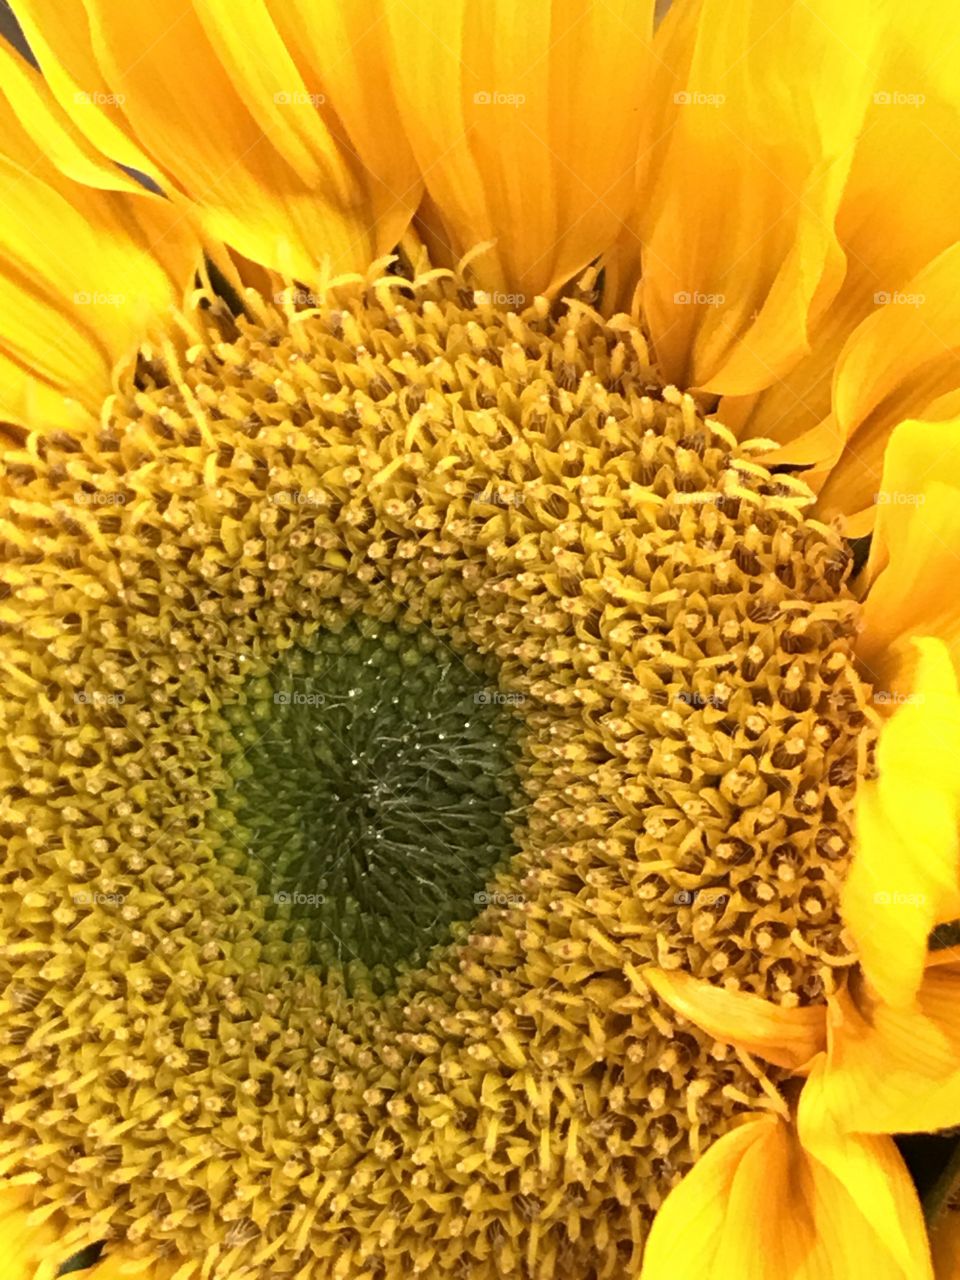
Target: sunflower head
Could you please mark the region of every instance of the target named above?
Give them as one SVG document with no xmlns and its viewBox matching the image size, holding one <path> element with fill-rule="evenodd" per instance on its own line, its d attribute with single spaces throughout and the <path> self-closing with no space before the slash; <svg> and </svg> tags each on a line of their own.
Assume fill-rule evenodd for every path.
<svg viewBox="0 0 960 1280">
<path fill-rule="evenodd" d="M 385 2 L 363 24 L 337 6 L 156 2 L 129 12 L 92 0 L 81 23 L 51 24 L 45 0 L 18 0 L 38 72 L 0 47 L 9 232 L 0 234 L 0 279 L 19 322 L 0 342 L 0 834 L 6 842 L 0 877 L 0 1222 L 27 1280 L 90 1270 L 93 1280 L 398 1280 L 612 1280 L 620 1276 L 877 1276 L 932 1280 L 917 1196 L 889 1135 L 956 1124 L 960 961 L 929 935 L 960 914 L 957 639 L 945 559 L 958 523 L 953 220 L 920 219 L 909 237 L 864 230 L 892 187 L 876 152 L 897 141 L 918 207 L 931 205 L 931 143 L 951 118 L 936 76 L 910 107 L 937 106 L 905 143 L 901 100 L 883 82 L 917 64 L 915 36 L 872 7 L 679 0 L 655 34 L 652 3 L 418 11 Z"/>
</svg>

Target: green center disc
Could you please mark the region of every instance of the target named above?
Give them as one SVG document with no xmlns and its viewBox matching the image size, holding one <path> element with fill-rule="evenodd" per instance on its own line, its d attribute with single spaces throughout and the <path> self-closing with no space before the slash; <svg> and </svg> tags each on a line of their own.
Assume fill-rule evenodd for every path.
<svg viewBox="0 0 960 1280">
<path fill-rule="evenodd" d="M 463 659 L 430 631 L 406 632 L 365 619 L 285 653 L 271 679 L 250 680 L 244 699 L 230 710 L 233 750 L 223 761 L 236 787 L 224 800 L 239 820 L 232 831 L 238 868 L 255 879 L 267 902 L 266 919 L 289 922 L 285 934 L 292 942 L 309 939 L 311 959 L 325 969 L 360 963 L 382 989 L 398 969 L 419 967 L 432 946 L 450 939 L 450 925 L 472 918 L 487 900 L 483 885 L 516 850 L 518 719 L 514 697 L 498 692 L 493 672 L 481 658 Z"/>
</svg>

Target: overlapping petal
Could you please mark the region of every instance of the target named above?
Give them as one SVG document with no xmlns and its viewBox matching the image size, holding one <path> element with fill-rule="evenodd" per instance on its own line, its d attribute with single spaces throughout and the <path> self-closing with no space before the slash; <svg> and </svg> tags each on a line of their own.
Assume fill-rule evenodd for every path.
<svg viewBox="0 0 960 1280">
<path fill-rule="evenodd" d="M 141 188 L 133 192 L 100 190 L 68 182 L 18 123 L 8 102 L 0 99 L 1 167 L 4 195 L 4 216 L 0 223 L 0 374 L 0 418 L 37 430 L 73 425 L 97 419 L 118 362 L 132 358 L 141 343 L 170 323 L 170 308 L 181 305 L 202 257 L 196 229 L 183 211 Z M 95 156 L 64 131 L 60 140 L 79 165 L 96 166 Z M 24 82 L 40 102 L 44 92 L 38 80 Z"/>
<path fill-rule="evenodd" d="M 867 1137 L 825 1138 L 816 1133 L 812 1151 L 807 1145 L 806 1116 L 798 1127 L 775 1115 L 746 1123 L 717 1141 L 670 1194 L 655 1219 L 646 1247 L 641 1280 L 671 1280 L 678 1275 L 723 1280 L 823 1280 L 864 1274 L 888 1280 L 928 1280 L 932 1272 L 919 1203 L 892 1139 Z"/>
<path fill-rule="evenodd" d="M 861 2 L 842 6 L 762 0 L 731 6 L 719 0 L 702 0 L 691 55 L 669 26 L 656 50 L 667 58 L 690 61 L 682 80 L 674 77 L 670 97 L 655 104 L 660 126 L 640 164 L 652 163 L 652 186 L 636 215 L 645 250 L 641 305 L 666 375 L 678 384 L 730 395 L 746 395 L 771 385 L 808 352 L 809 334 L 841 286 L 846 266 L 835 229 L 836 215 L 869 99 L 883 22 L 876 6 Z"/>
<path fill-rule="evenodd" d="M 821 426 L 836 439 L 836 453 L 804 477 L 819 494 L 819 508 L 824 516 L 847 515 L 845 528 L 850 536 L 861 536 L 872 528 L 885 451 L 892 432 L 905 418 L 916 418 L 960 383 L 960 304 L 956 288 L 960 265 L 960 244 L 951 246 L 895 293 L 878 293 L 878 309 L 858 326 L 840 353 L 834 372 L 831 415 Z"/>
<path fill-rule="evenodd" d="M 265 7 L 251 4 L 227 14 L 214 3 L 126 5 L 113 0 L 89 0 L 85 23 L 58 23 L 45 0 L 26 0 L 16 9 L 44 74 L 71 121 L 105 154 L 143 173 L 192 204 L 207 236 L 272 269 L 312 281 L 325 263 L 334 272 L 361 270 L 393 247 L 412 215 L 419 193 L 417 176 L 401 141 L 394 148 L 395 165 L 406 169 L 387 201 L 381 198 L 384 186 L 334 134 L 342 130 L 336 102 L 329 101 L 324 86 L 307 80 L 294 63 Z M 333 63 L 341 54 L 332 25 L 324 54 Z M 350 47 L 355 26 L 345 20 L 339 28 L 346 49 Z M 379 123 L 389 129 L 390 111 L 383 110 Z M 356 24 L 370 25 L 358 12 Z"/>
<path fill-rule="evenodd" d="M 896 709 L 882 731 L 877 748 L 877 778 L 860 784 L 856 799 L 856 849 L 841 896 L 844 916 L 855 938 L 862 966 L 872 986 L 887 1003 L 907 1008 L 914 999 L 923 974 L 929 935 L 934 925 L 960 916 L 960 862 L 958 858 L 958 823 L 960 819 L 960 699 L 955 670 L 943 643 L 928 637 L 915 643 L 920 655 L 912 691 Z"/>
<path fill-rule="evenodd" d="M 654 3 L 557 1 L 519 8 L 508 0 L 478 5 L 458 0 L 439 6 L 416 6 L 390 0 L 385 7 L 401 126 L 416 154 L 428 197 L 419 221 L 435 259 L 449 263 L 480 242 L 495 240 L 494 248 L 474 264 L 483 288 L 524 297 L 558 288 L 614 242 L 627 221 L 635 196 L 635 165 L 640 131 L 647 108 Z M 633 244 L 634 274 L 640 260 Z"/>
<path fill-rule="evenodd" d="M 960 417 L 941 421 L 908 421 L 896 427 L 884 455 L 882 476 L 876 492 L 876 526 L 863 584 L 866 590 L 857 652 L 871 680 L 893 700 L 909 696 L 918 654 L 912 636 L 934 636 L 945 645 L 956 668 L 960 665 L 960 602 L 955 587 L 960 558 Z"/>
<path fill-rule="evenodd" d="M 927 1132 L 960 1124 L 960 961 L 954 951 L 946 963 L 928 965 L 912 1006 L 896 1009 L 863 986 L 839 994 L 831 1005 L 827 1068 L 823 1074 L 820 1104 L 844 1131 L 868 1134 Z"/>
<path fill-rule="evenodd" d="M 741 434 L 776 439 L 783 446 L 773 460 L 821 464 L 813 485 L 818 488 L 846 446 L 845 459 L 825 498 L 830 510 L 860 516 L 850 533 L 866 533 L 872 520 L 864 502 L 876 484 L 885 436 L 899 419 L 924 416 L 936 386 L 960 384 L 954 370 L 952 331 L 936 297 L 938 275 L 947 308 L 960 205 L 960 116 L 955 79 L 945 73 L 960 44 L 958 12 L 932 0 L 913 5 L 887 7 L 876 55 L 868 109 L 856 145 L 834 227 L 847 264 L 841 289 L 810 330 L 810 352 L 757 395 L 726 397 L 718 415 Z M 883 379 L 886 391 L 863 418 L 851 414 L 859 387 L 852 377 L 841 378 L 842 363 L 851 374 L 854 362 L 869 355 L 872 365 L 864 392 L 869 396 Z M 928 362 L 916 343 L 926 333 Z M 931 291 L 917 284 L 922 279 L 934 281 Z M 918 307 L 917 294 L 928 295 Z"/>
</svg>

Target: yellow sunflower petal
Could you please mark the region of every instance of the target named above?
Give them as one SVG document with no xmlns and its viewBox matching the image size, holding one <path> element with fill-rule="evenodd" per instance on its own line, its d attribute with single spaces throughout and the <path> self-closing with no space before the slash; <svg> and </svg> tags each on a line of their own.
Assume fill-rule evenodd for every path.
<svg viewBox="0 0 960 1280">
<path fill-rule="evenodd" d="M 876 527 L 866 572 L 868 587 L 856 651 L 877 684 L 897 698 L 908 691 L 918 653 L 910 641 L 912 635 L 937 636 L 947 646 L 955 665 L 960 665 L 960 603 L 955 590 L 960 532 L 960 420 L 940 422 L 904 422 L 893 431 L 884 458 L 882 479 L 878 486 Z"/>
<path fill-rule="evenodd" d="M 634 171 L 646 88 L 654 4 L 650 1 L 565 0 L 520 7 L 511 0 L 493 0 L 481 5 L 454 0 L 442 5 L 413 7 L 401 0 L 386 5 L 401 129 L 409 137 L 430 197 L 420 219 L 433 256 L 449 263 L 480 242 L 496 240 L 495 248 L 475 261 L 474 271 L 483 288 L 526 297 L 558 287 L 611 245 L 620 232 L 634 200 Z"/>
<path fill-rule="evenodd" d="M 649 968 L 644 971 L 648 984 L 672 1008 L 718 1040 L 735 1045 L 772 1063 L 798 1071 L 802 1070 L 826 1045 L 826 1011 L 824 1006 L 785 1008 L 750 993 L 730 990 L 680 971 Z"/>
<path fill-rule="evenodd" d="M 161 177 L 144 152 L 131 138 L 123 118 L 122 99 L 110 89 L 95 56 L 88 18 L 82 5 L 74 7 L 70 21 L 65 21 L 60 0 L 14 0 L 13 9 L 53 96 L 77 128 L 106 156 L 157 181 Z"/>
<path fill-rule="evenodd" d="M 339 0 L 268 0 L 271 17 L 307 84 L 316 85 L 326 100 L 319 108 L 331 132 L 346 152 L 356 155 L 369 191 L 375 219 L 383 228 L 381 242 L 392 248 L 420 200 L 424 186 L 409 142 L 396 124 L 398 109 L 393 90 L 386 22 L 372 20 L 366 7 L 345 5 Z M 228 22 L 234 20 L 234 6 L 223 4 Z"/>
<path fill-rule="evenodd" d="M 143 190 L 136 194 L 99 191 L 68 182 L 20 128 L 7 102 L 0 98 L 0 134 L 6 154 L 0 155 L 5 217 L 0 222 L 0 298 L 4 312 L 18 319 L 0 335 L 0 415 L 7 421 L 35 427 L 73 426 L 98 411 L 110 389 L 114 365 L 131 356 L 174 306 L 181 304 L 200 257 L 200 247 L 192 224 L 168 202 Z"/>
<path fill-rule="evenodd" d="M 885 446 L 894 427 L 906 418 L 916 417 L 931 402 L 960 384 L 960 300 L 956 286 L 960 262 L 960 244 L 949 247 L 899 291 L 877 293 L 878 309 L 855 330 L 840 355 L 835 372 L 833 394 L 833 421 L 843 452 L 825 468 L 804 477 L 820 494 L 818 506 L 824 518 L 871 509 L 880 484 Z"/>
<path fill-rule="evenodd" d="M 411 220 L 422 191 L 419 173 L 407 140 L 391 124 L 397 115 L 385 62 L 384 24 L 372 20 L 368 10 L 333 1 L 271 4 L 250 0 L 239 6 L 231 0 L 196 0 L 195 6 L 209 38 L 242 99 L 266 134 L 304 183 L 327 194 L 335 189 L 348 205 L 362 189 L 368 207 L 371 230 L 376 228 L 376 242 L 370 246 L 372 258 L 394 247 Z"/>
<path fill-rule="evenodd" d="M 915 1188 L 894 1142 L 885 1136 L 843 1133 L 837 1129 L 825 1098 L 826 1060 L 822 1056 L 814 1066 L 801 1094 L 797 1114 L 797 1132 L 803 1148 L 810 1157 L 815 1182 L 822 1188 L 825 1206 L 829 1204 L 831 1182 L 849 1189 L 863 1218 L 867 1221 L 891 1259 L 912 1280 L 931 1275 L 926 1233 L 922 1212 Z"/>
<path fill-rule="evenodd" d="M 837 233 L 848 263 L 842 289 L 810 332 L 811 353 L 759 395 L 724 399 L 717 414 L 741 435 L 774 438 L 790 446 L 779 461 L 808 462 L 830 458 L 836 440 L 824 436 L 819 445 L 811 433 L 830 416 L 832 375 L 842 350 L 859 324 L 875 314 L 878 296 L 909 292 L 908 282 L 956 241 L 960 204 L 960 115 L 956 80 L 942 74 L 948 59 L 931 56 L 931 50 L 954 48 L 960 36 L 960 13 L 935 0 L 922 0 L 908 6 L 890 6 L 863 129 L 858 139 L 837 218 Z M 918 416 L 916 408 L 901 416 Z"/>
<path fill-rule="evenodd" d="M 44 78 L 7 44 L 0 39 L 0 89 L 43 153 L 68 177 L 95 187 L 141 193 L 144 187 L 116 164 L 105 158 L 70 121 L 60 108 Z"/>
<path fill-rule="evenodd" d="M 860 0 L 844 5 L 757 0 L 732 7 L 723 0 L 704 0 L 687 80 L 661 108 L 660 132 L 670 131 L 669 150 L 641 214 L 645 252 L 642 302 L 657 354 L 670 381 L 730 395 L 744 395 L 770 385 L 807 352 L 809 331 L 841 285 L 845 266 L 833 226 L 857 136 L 868 104 L 880 21 L 876 6 Z"/>
<path fill-rule="evenodd" d="M 755 1187 L 757 1157 L 770 1182 L 780 1171 L 775 1162 L 781 1154 L 781 1121 L 764 1116 L 726 1134 L 713 1145 L 667 1197 L 655 1218 L 645 1248 L 641 1280 L 673 1280 L 678 1276 L 712 1276 L 719 1280 L 733 1280 L 730 1272 L 721 1272 L 716 1265 L 718 1256 L 725 1248 L 727 1235 L 743 1239 L 744 1252 L 749 1254 L 746 1271 L 738 1273 L 738 1278 L 757 1275 L 753 1269 L 763 1248 L 749 1230 L 749 1222 L 733 1221 L 729 1203 L 741 1171 L 751 1190 Z M 753 1218 L 761 1232 L 773 1215 Z M 767 1246 L 774 1247 L 774 1234 L 771 1230 Z"/>
<path fill-rule="evenodd" d="M 31 1222 L 30 1193 L 28 1188 L 6 1187 L 0 1193 L 0 1255 L 4 1260 L 4 1271 L 11 1280 L 33 1280 L 44 1249 L 56 1240 L 57 1233 L 51 1222 L 37 1223 Z"/>
<path fill-rule="evenodd" d="M 927 1132 L 960 1124 L 960 964 L 956 962 L 927 969 L 912 1008 L 896 1009 L 864 991 L 843 991 L 830 1002 L 828 1068 L 822 1079 L 821 1104 L 844 1130 L 860 1133 Z"/>
<path fill-rule="evenodd" d="M 715 1143 L 667 1198 L 654 1221 L 645 1252 L 641 1280 L 672 1280 L 679 1275 L 719 1280 L 829 1280 L 863 1274 L 879 1280 L 927 1280 L 932 1274 L 922 1220 L 906 1171 L 891 1140 L 853 1137 L 819 1149 L 830 1161 L 825 1164 L 803 1148 L 793 1125 L 773 1117 L 748 1122 Z M 883 1220 L 869 1197 L 879 1194 L 879 1205 L 892 1213 Z"/>
<path fill-rule="evenodd" d="M 856 799 L 856 849 L 842 895 L 843 915 L 856 941 L 863 971 L 882 998 L 894 1006 L 910 1005 L 922 978 L 929 934 L 934 925 L 960 914 L 960 865 L 958 861 L 958 821 L 960 817 L 960 703 L 955 672 L 945 645 L 934 638 L 915 640 L 919 657 L 913 691 L 895 711 L 881 733 L 877 748 L 877 779 L 861 784 Z"/>
<path fill-rule="evenodd" d="M 146 172 L 170 191 L 182 194 L 196 205 L 206 235 L 273 269 L 312 280 L 325 260 L 337 272 L 362 269 L 394 246 L 399 220 L 378 222 L 358 160 L 334 142 L 315 101 L 299 79 L 277 94 L 290 94 L 290 113 L 279 100 L 263 104 L 264 87 L 290 73 L 289 57 L 265 16 L 259 27 L 252 8 L 247 25 L 260 35 L 244 59 L 232 43 L 225 48 L 225 68 L 195 11 L 168 0 L 133 7 L 114 0 L 92 0 L 86 9 L 90 28 L 85 42 L 76 32 L 67 48 L 58 36 L 42 41 L 50 18 L 44 1 L 25 0 L 22 16 L 43 71 L 79 129 L 109 156 Z M 256 58 L 271 57 L 274 71 L 257 74 Z M 70 105 L 69 92 L 86 92 L 90 102 Z M 82 78 L 96 79 L 96 88 L 71 90 Z M 120 132 L 129 142 L 122 155 L 115 138 Z M 214 5 L 204 18 L 216 30 Z M 290 161 L 291 155 L 303 159 L 304 173 Z M 412 213 L 413 194 L 404 216 Z"/>
</svg>

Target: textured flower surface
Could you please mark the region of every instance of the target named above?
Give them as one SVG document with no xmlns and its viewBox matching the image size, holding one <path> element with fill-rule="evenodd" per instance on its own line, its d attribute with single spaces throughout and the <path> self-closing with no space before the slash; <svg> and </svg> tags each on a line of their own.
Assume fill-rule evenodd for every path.
<svg viewBox="0 0 960 1280">
<path fill-rule="evenodd" d="M 786 1280 L 949 1280 L 958 1264 L 953 1157 L 931 1190 L 913 1179 L 892 1135 L 935 1134 L 960 1125 L 960 723 L 958 246 L 960 123 L 948 64 L 960 27 L 940 6 L 681 0 L 655 30 L 653 4 L 433 4 L 90 0 L 66 17 L 51 0 L 19 0 L 20 51 L 0 46 L 3 138 L 0 526 L 0 911 L 0 1230 L 14 1279 L 154 1280 L 441 1280 Z"/>
</svg>

